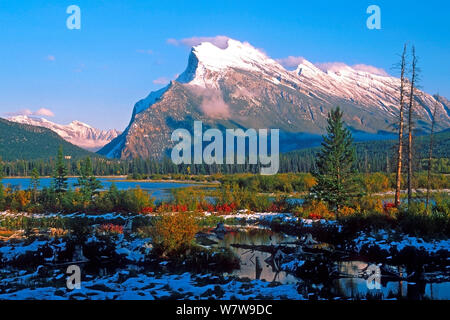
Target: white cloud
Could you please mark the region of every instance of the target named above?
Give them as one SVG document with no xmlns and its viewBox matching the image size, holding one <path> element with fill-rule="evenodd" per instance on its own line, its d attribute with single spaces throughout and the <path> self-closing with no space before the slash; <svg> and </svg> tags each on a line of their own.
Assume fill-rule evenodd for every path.
<svg viewBox="0 0 450 320">
<path fill-rule="evenodd" d="M 74 70 L 74 72 L 79 73 L 83 72 L 85 68 L 86 67 L 84 63 L 80 63 Z"/>
<path fill-rule="evenodd" d="M 56 60 L 55 56 L 51 55 L 48 55 L 46 59 L 49 61 L 55 61 Z"/>
<path fill-rule="evenodd" d="M 221 35 L 217 35 L 219 36 L 211 37 L 195 37 L 180 39 L 181 40 L 171 38 L 167 40 L 167 43 L 173 45 L 177 46 L 184 45 L 182 46 L 192 47 L 197 45 L 203 42 L 209 42 L 218 47 L 222 49 L 226 49 L 228 47 L 228 43 L 229 37 Z"/>
<path fill-rule="evenodd" d="M 329 71 L 336 72 L 346 68 L 351 68 L 355 70 L 360 71 L 371 73 L 376 75 L 385 76 L 389 76 L 389 75 L 384 69 L 375 67 L 370 65 L 362 64 L 358 64 L 350 66 L 342 62 L 326 62 L 324 63 L 315 63 L 315 66 L 324 71 L 324 72 Z"/>
<path fill-rule="evenodd" d="M 196 86 L 191 86 L 192 92 L 198 96 L 201 97 L 202 101 L 200 107 L 201 111 L 206 115 L 214 119 L 225 119 L 229 118 L 230 114 L 230 110 L 228 106 L 223 99 L 221 92 L 218 90 L 212 89 L 208 89 Z"/>
<path fill-rule="evenodd" d="M 167 78 L 165 77 L 161 77 L 159 78 L 158 78 L 154 80 L 153 79 L 153 84 L 157 84 L 162 85 L 169 83 L 171 81 Z"/>
<path fill-rule="evenodd" d="M 346 68 L 351 68 L 358 71 L 362 71 L 367 72 L 378 75 L 385 76 L 390 76 L 384 69 L 369 65 L 363 64 L 357 64 L 350 66 L 342 62 L 325 62 L 323 63 L 315 63 L 314 65 L 320 69 L 325 72 L 329 71 L 336 72 Z M 294 68 L 305 61 L 305 58 L 301 56 L 289 56 L 285 58 L 276 59 L 276 61 L 282 65 L 286 68 Z"/>
<path fill-rule="evenodd" d="M 349 67 L 347 64 L 340 62 L 324 62 L 322 63 L 315 63 L 315 66 L 325 72 L 329 71 L 336 72 Z"/>
<path fill-rule="evenodd" d="M 14 112 L 9 112 L 4 114 L 7 116 L 20 116 L 18 115 L 27 116 L 39 116 L 50 117 L 54 117 L 54 113 L 49 109 L 45 108 L 41 108 L 36 111 L 32 111 L 29 109 L 24 109 Z"/>
<path fill-rule="evenodd" d="M 29 109 L 24 109 L 14 112 L 8 112 L 4 114 L 7 116 L 13 116 L 24 115 L 29 116 L 27 115 L 31 115 L 34 113 Z"/>
<path fill-rule="evenodd" d="M 276 61 L 282 65 L 287 68 L 291 68 L 296 67 L 300 64 L 305 60 L 303 57 L 299 56 L 289 56 L 285 58 L 276 59 Z"/>
<path fill-rule="evenodd" d="M 53 117 L 55 116 L 53 112 L 49 109 L 45 108 L 41 108 L 39 109 L 33 113 L 33 115 L 40 116 Z"/>
<path fill-rule="evenodd" d="M 389 75 L 384 69 L 375 67 L 370 65 L 361 64 L 357 64 L 352 66 L 352 68 L 356 70 L 363 71 L 383 76 L 389 76 Z"/>
<path fill-rule="evenodd" d="M 139 49 L 135 51 L 138 53 L 150 55 L 153 54 L 153 50 L 149 49 Z"/>
</svg>

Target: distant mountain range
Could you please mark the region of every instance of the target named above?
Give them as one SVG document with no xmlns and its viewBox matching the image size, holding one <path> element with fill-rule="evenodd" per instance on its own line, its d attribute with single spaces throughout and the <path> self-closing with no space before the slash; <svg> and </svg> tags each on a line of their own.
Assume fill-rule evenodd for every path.
<svg viewBox="0 0 450 320">
<path fill-rule="evenodd" d="M 3 161 L 26 160 L 35 160 L 40 159 L 47 160 L 51 158 L 56 158 L 57 153 L 59 146 L 63 146 L 64 155 L 76 159 L 88 156 L 99 156 L 95 154 L 69 143 L 53 131 L 47 128 L 16 123 L 0 118 L 0 156 Z"/>
<path fill-rule="evenodd" d="M 125 131 L 101 149 L 98 153 L 113 158 L 129 159 L 137 157 L 159 159 L 168 154 L 173 144 L 170 140 L 172 131 L 178 128 L 186 128 L 192 132 L 193 120 L 202 120 L 205 127 L 228 128 L 277 128 L 281 130 L 280 147 L 283 152 L 311 145 L 317 145 L 326 128 L 327 112 L 338 105 L 343 109 L 345 122 L 352 130 L 356 140 L 388 139 L 394 137 L 392 124 L 396 122 L 399 104 L 399 79 L 388 75 L 339 64 L 317 66 L 303 58 L 295 70 L 287 70 L 280 64 L 249 44 L 229 39 L 226 48 L 220 48 L 206 41 L 192 48 L 186 70 L 174 81 L 135 104 L 129 125 Z M 426 133 L 429 129 L 434 105 L 438 106 L 436 126 L 438 131 L 450 127 L 450 107 L 447 99 L 433 96 L 424 92 L 418 92 L 415 105 L 418 132 Z"/>
<path fill-rule="evenodd" d="M 73 121 L 67 125 L 59 125 L 44 118 L 32 117 L 24 115 L 19 115 L 17 116 L 9 117 L 7 120 L 18 123 L 47 128 L 55 132 L 65 140 L 75 145 L 90 151 L 96 151 L 118 136 L 120 132 L 114 129 L 108 130 L 103 130 L 97 129 L 79 121 Z"/>
</svg>

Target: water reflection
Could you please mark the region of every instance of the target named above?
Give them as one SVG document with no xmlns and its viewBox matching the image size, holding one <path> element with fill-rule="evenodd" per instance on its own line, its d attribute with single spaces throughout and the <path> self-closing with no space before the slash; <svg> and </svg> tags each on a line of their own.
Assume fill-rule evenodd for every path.
<svg viewBox="0 0 450 320">
<path fill-rule="evenodd" d="M 226 233 L 218 242 L 218 246 L 230 248 L 241 259 L 240 270 L 236 270 L 230 274 L 241 278 L 258 279 L 272 282 L 277 281 L 284 284 L 298 284 L 301 291 L 305 291 L 307 297 L 309 292 L 316 292 L 320 295 L 353 299 L 410 299 L 414 300 L 431 299 L 435 300 L 444 299 L 450 299 L 450 282 L 437 283 L 415 282 L 404 280 L 393 280 L 382 275 L 379 289 L 369 289 L 364 271 L 368 268 L 369 263 L 357 260 L 345 261 L 334 261 L 341 277 L 326 280 L 326 283 L 319 285 L 312 285 L 310 281 L 304 280 L 284 271 L 278 273 L 268 261 L 271 256 L 270 252 L 265 252 L 263 247 L 259 247 L 259 250 L 232 247 L 232 244 L 259 246 L 267 246 L 295 242 L 297 238 L 278 233 L 265 229 L 241 229 Z M 399 268 L 400 276 L 405 276 L 403 269 Z M 317 288 L 321 288 L 321 293 L 317 292 Z"/>
<path fill-rule="evenodd" d="M 431 299 L 435 300 L 446 299 L 450 299 L 450 282 L 434 283 L 428 283 L 424 281 L 410 282 L 406 280 L 389 280 L 385 277 L 381 277 L 380 289 L 370 289 L 368 288 L 366 279 L 360 277 L 363 272 L 368 266 L 368 262 L 358 261 L 341 261 L 337 263 L 341 274 L 348 275 L 341 278 L 333 280 L 333 284 L 331 289 L 331 293 L 337 296 L 360 299 L 371 298 L 376 297 L 386 299 L 410 299 L 414 300 Z"/>
<path fill-rule="evenodd" d="M 272 282 L 276 281 L 284 284 L 289 283 L 297 283 L 298 279 L 292 275 L 282 271 L 276 271 L 266 260 L 271 257 L 271 253 L 257 250 L 238 248 L 231 246 L 232 244 L 251 245 L 276 245 L 281 243 L 292 242 L 296 240 L 296 238 L 272 232 L 273 231 L 262 229 L 248 229 L 250 230 L 230 232 L 226 233 L 223 239 L 219 241 L 218 246 L 230 248 L 236 255 L 240 257 L 241 262 L 240 266 L 240 270 L 236 270 L 230 274 L 242 278 L 257 279 Z"/>
</svg>

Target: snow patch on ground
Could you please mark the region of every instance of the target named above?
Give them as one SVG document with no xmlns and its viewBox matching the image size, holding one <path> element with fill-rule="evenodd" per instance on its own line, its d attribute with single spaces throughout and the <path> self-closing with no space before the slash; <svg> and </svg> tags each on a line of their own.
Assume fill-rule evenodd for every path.
<svg viewBox="0 0 450 320">
<path fill-rule="evenodd" d="M 0 299 L 28 299 L 53 300 L 58 299 L 95 300 L 114 299 L 119 300 L 126 299 L 151 300 L 171 297 L 192 300 L 198 300 L 211 298 L 228 300 L 233 299 L 243 300 L 252 299 L 292 299 L 303 300 L 303 296 L 297 292 L 296 285 L 290 284 L 275 286 L 271 283 L 259 280 L 247 281 L 242 281 L 232 278 L 225 279 L 226 283 L 219 283 L 219 278 L 209 274 L 196 276 L 186 273 L 179 275 L 159 275 L 152 272 L 121 280 L 130 273 L 121 271 L 111 276 L 88 281 L 82 281 L 81 288 L 70 291 L 64 287 L 48 286 L 37 288 L 27 288 L 11 292 L 0 294 Z M 212 280 L 217 279 L 217 283 L 205 284 L 204 278 Z"/>
<path fill-rule="evenodd" d="M 400 251 L 407 247 L 413 247 L 417 249 L 424 249 L 430 254 L 434 254 L 441 250 L 450 252 L 450 239 L 443 240 L 425 241 L 422 238 L 410 236 L 393 232 L 389 232 L 385 230 L 369 233 L 360 232 L 357 238 L 353 240 L 355 247 L 358 252 L 362 250 L 362 248 L 366 246 L 371 247 L 378 247 L 389 252 L 395 246 L 399 252 Z M 393 239 L 399 239 L 397 240 L 391 240 Z"/>
</svg>

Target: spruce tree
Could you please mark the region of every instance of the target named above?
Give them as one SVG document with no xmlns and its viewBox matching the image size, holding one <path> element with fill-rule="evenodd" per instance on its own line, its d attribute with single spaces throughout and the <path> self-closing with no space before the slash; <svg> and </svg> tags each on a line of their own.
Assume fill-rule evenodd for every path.
<svg viewBox="0 0 450 320">
<path fill-rule="evenodd" d="M 39 177 L 39 173 L 37 169 L 38 168 L 33 168 L 31 175 L 31 178 L 30 185 L 33 197 L 33 199 L 36 204 L 37 201 L 37 197 L 38 189 L 40 182 Z"/>
<path fill-rule="evenodd" d="M 81 164 L 80 172 L 80 176 L 78 180 L 77 186 L 80 186 L 80 190 L 87 200 L 91 200 L 93 195 L 98 192 L 97 190 L 102 188 L 100 181 L 94 176 L 92 166 L 92 161 L 88 156 Z"/>
<path fill-rule="evenodd" d="M 62 193 L 66 191 L 68 187 L 67 179 L 67 169 L 65 164 L 64 161 L 63 150 L 61 145 L 58 150 L 57 160 L 56 162 L 56 166 L 53 177 L 53 182 L 52 186 L 55 192 L 58 194 Z"/>
<path fill-rule="evenodd" d="M 353 169 L 353 165 L 355 160 L 355 151 L 352 145 L 353 141 L 351 133 L 344 125 L 342 118 L 343 113 L 341 112 L 339 106 L 336 109 L 329 112 L 327 122 L 327 134 L 323 137 L 322 148 L 317 157 L 316 163 L 317 167 L 314 173 L 317 183 L 310 191 L 310 198 L 320 200 L 326 202 L 331 210 L 333 210 L 338 216 L 340 207 L 348 204 L 352 198 L 359 196 L 360 185 L 356 179 Z"/>
</svg>

